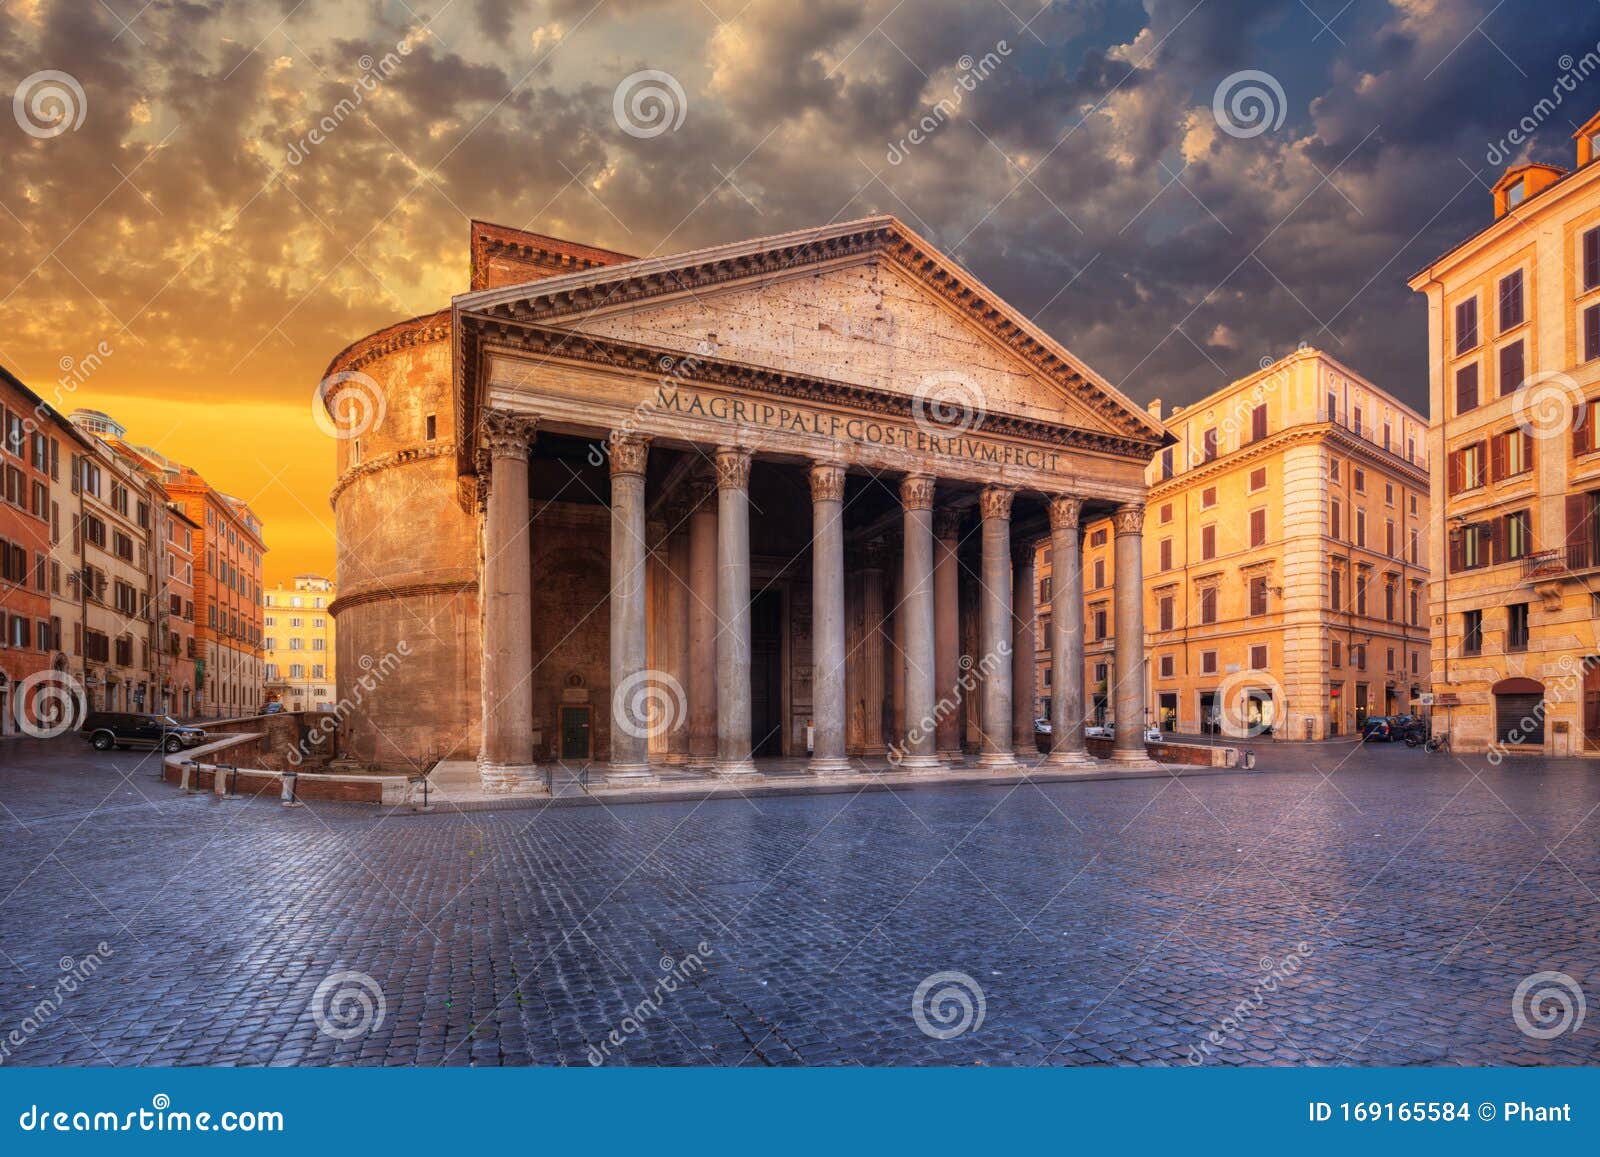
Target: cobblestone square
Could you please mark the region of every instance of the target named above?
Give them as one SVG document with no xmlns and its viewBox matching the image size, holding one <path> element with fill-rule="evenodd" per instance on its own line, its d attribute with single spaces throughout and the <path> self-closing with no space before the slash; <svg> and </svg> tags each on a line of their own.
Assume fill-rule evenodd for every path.
<svg viewBox="0 0 1600 1157">
<path fill-rule="evenodd" d="M 1395 747 L 1262 746 L 1259 774 L 887 792 L 429 815 L 181 795 L 155 778 L 155 756 L 90 752 L 79 742 L 8 741 L 1 747 L 0 1038 L 9 1065 L 571 1065 L 1594 1064 L 1600 1055 L 1596 1016 L 1543 1040 L 1521 1028 L 1512 997 L 1527 978 L 1559 972 L 1592 997 L 1599 991 L 1600 781 L 1591 763 L 1515 760 L 1500 766 Z M 1572 992 L 1546 977 L 1527 986 L 1520 1024 L 1546 1029 Z"/>
</svg>

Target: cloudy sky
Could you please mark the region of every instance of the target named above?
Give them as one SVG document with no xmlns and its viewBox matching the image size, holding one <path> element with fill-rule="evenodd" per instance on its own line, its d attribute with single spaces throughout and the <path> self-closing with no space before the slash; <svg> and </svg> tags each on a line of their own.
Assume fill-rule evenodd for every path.
<svg viewBox="0 0 1600 1157">
<path fill-rule="evenodd" d="M 1305 342 L 1324 348 L 1414 405 L 1426 407 L 1424 309 L 1404 279 L 1489 220 L 1489 188 L 1510 154 L 1570 163 L 1570 133 L 1599 106 L 1600 5 L 1587 0 L 922 0 L 0 0 L 0 92 L 50 82 L 72 108 L 23 101 L 0 119 L 0 360 L 48 396 L 70 366 L 105 343 L 105 362 L 63 400 L 114 412 L 136 438 L 184 460 L 255 505 L 268 525 L 270 578 L 333 566 L 329 508 L 334 447 L 311 423 L 310 400 L 329 358 L 352 339 L 394 320 L 440 308 L 466 285 L 468 220 L 475 216 L 646 256 L 886 211 L 903 217 L 1137 400 L 1188 401 Z M 362 100 L 318 143 L 309 132 L 357 89 Z M 1542 121 L 1530 147 L 1499 143 L 1527 116 Z"/>
</svg>

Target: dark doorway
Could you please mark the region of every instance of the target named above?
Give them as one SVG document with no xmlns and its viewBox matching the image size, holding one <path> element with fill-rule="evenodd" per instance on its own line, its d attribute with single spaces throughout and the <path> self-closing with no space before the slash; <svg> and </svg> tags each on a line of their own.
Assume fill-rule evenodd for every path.
<svg viewBox="0 0 1600 1157">
<path fill-rule="evenodd" d="M 561 725 L 560 756 L 562 760 L 586 760 L 591 758 L 590 739 L 591 735 L 590 706 L 563 706 L 560 711 Z"/>
<path fill-rule="evenodd" d="M 1221 722 L 1216 703 L 1216 697 L 1215 692 L 1201 692 L 1199 698 L 1200 728 L 1202 734 L 1219 734 L 1221 729 Z"/>
<path fill-rule="evenodd" d="M 1159 729 L 1164 732 L 1175 732 L 1178 727 L 1178 693 L 1164 692 L 1159 695 Z"/>
<path fill-rule="evenodd" d="M 1600 661 L 1593 657 L 1583 659 L 1584 674 L 1583 705 L 1584 738 L 1586 749 L 1593 750 L 1600 747 Z"/>
<path fill-rule="evenodd" d="M 775 757 L 783 755 L 783 603 L 781 590 L 769 589 L 753 594 L 751 609 L 751 688 L 752 754 L 757 757 Z"/>
</svg>

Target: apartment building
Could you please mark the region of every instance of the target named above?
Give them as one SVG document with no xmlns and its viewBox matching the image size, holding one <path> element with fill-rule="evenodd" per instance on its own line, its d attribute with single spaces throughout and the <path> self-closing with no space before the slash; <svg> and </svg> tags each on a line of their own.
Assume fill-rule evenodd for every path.
<svg viewBox="0 0 1600 1157">
<path fill-rule="evenodd" d="M 1410 286 L 1427 297 L 1432 415 L 1429 452 L 1445 466 L 1433 478 L 1433 505 L 1444 531 L 1432 545 L 1433 664 L 1440 719 L 1458 750 L 1524 751 L 1554 755 L 1600 755 L 1600 435 L 1600 164 L 1599 114 L 1575 133 L 1574 169 L 1538 163 L 1513 165 L 1493 186 L 1491 222 L 1411 278 Z"/>
<path fill-rule="evenodd" d="M 334 705 L 334 623 L 328 609 L 338 594 L 334 583 L 321 575 L 303 574 L 267 590 L 263 596 L 265 672 L 266 697 L 292 711 L 330 711 Z"/>
<path fill-rule="evenodd" d="M 1429 674 L 1426 610 L 1429 500 L 1425 418 L 1326 353 L 1308 347 L 1163 418 L 1178 441 L 1151 462 L 1144 532 L 1147 723 L 1172 732 L 1271 733 L 1282 739 L 1319 739 L 1358 732 L 1369 715 L 1408 712 L 1427 693 Z M 1114 537 L 1106 519 L 1083 526 L 1085 694 L 1089 718 L 1105 719 L 1115 698 Z M 1049 554 L 1039 552 L 1039 714 L 1049 715 L 1051 638 Z"/>
</svg>

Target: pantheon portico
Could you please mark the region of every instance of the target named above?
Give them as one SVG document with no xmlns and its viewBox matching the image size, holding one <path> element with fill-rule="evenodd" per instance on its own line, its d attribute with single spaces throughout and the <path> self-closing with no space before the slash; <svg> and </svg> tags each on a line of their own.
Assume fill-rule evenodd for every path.
<svg viewBox="0 0 1600 1157">
<path fill-rule="evenodd" d="M 1041 759 L 1034 747 L 1035 545 L 1048 542 L 1054 578 L 1052 766 L 1101 766 L 1085 749 L 1080 522 L 1113 514 L 1117 538 L 1114 764 L 1145 767 L 1141 531 L 1145 465 L 1167 439 L 1162 426 L 897 219 L 877 217 L 643 261 L 495 226 L 473 225 L 473 289 L 429 320 L 428 338 L 354 345 L 329 371 L 357 369 L 384 390 L 397 428 L 341 449 L 341 583 L 347 588 L 344 503 L 355 488 L 411 537 L 391 552 L 363 546 L 349 564 L 375 575 L 338 606 L 340 648 L 366 655 L 402 631 L 440 652 L 408 696 L 409 718 L 369 718 L 374 745 L 409 755 L 475 755 L 489 790 L 541 791 L 549 766 L 588 767 L 591 785 L 645 784 L 666 771 L 748 781 L 771 758 L 831 777 L 891 766 L 915 775 L 963 764 L 1005 773 Z M 476 657 L 476 686 L 440 685 L 439 667 L 462 673 Z M 408 444 L 404 422 L 418 422 L 432 437 Z M 447 365 L 448 393 L 433 385 Z"/>
</svg>

